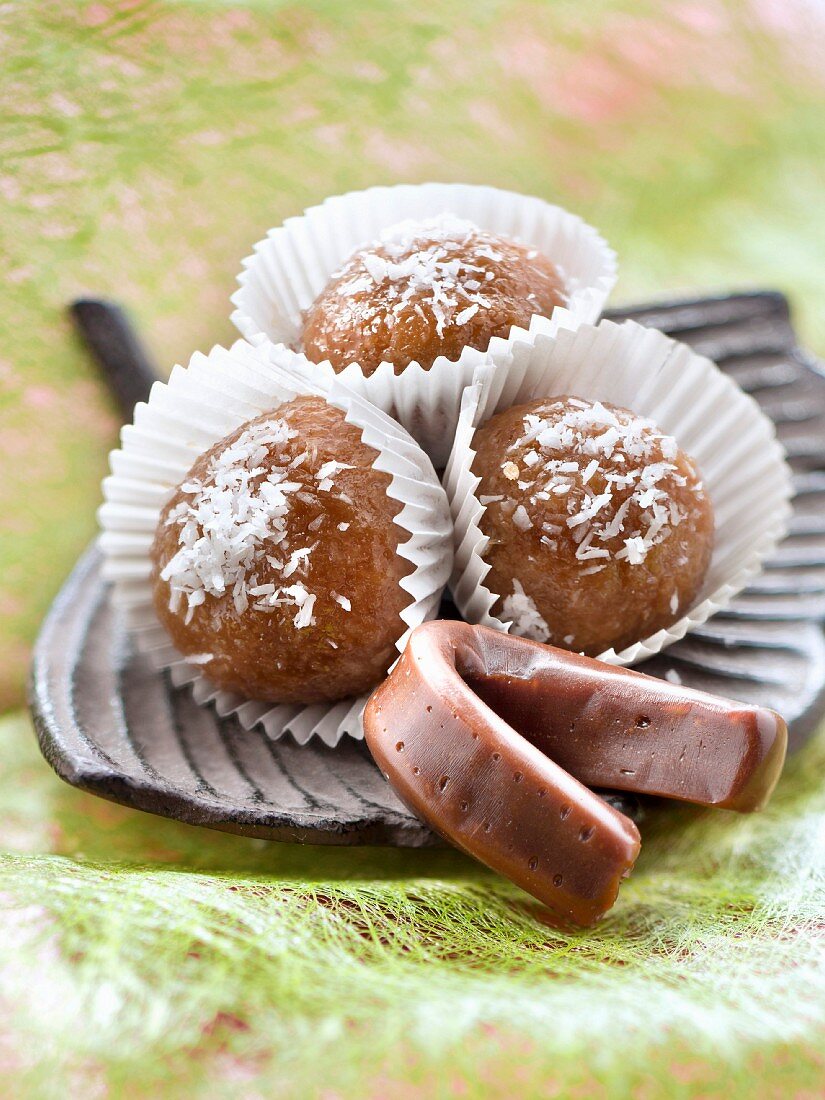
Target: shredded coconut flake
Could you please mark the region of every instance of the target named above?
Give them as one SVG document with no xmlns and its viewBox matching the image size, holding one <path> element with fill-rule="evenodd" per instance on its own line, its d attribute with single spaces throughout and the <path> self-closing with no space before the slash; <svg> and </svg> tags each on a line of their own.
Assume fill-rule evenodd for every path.
<svg viewBox="0 0 825 1100">
<path fill-rule="evenodd" d="M 470 321 L 479 311 L 479 304 L 474 304 L 459 312 L 455 317 L 455 324 L 459 326 L 463 325 Z M 465 282 L 465 289 L 467 285 Z"/>
<path fill-rule="evenodd" d="M 672 461 L 679 453 L 674 439 L 659 432 L 651 421 L 592 402 L 571 397 L 544 415 L 529 413 L 523 417 L 524 434 L 509 448 L 529 472 L 528 480 L 521 480 L 517 461 L 509 460 L 502 464 L 502 474 L 529 495 L 532 503 L 566 497 L 566 523 L 580 562 L 613 557 L 636 566 L 686 518 L 687 513 L 669 497 L 673 487 L 687 485 L 687 478 Z M 515 523 L 520 526 L 521 515 L 517 498 L 509 505 Z M 627 529 L 632 506 L 634 510 L 633 529 Z M 589 566 L 582 574 L 597 572 L 600 567 Z M 702 486 L 693 484 L 693 490 L 699 492 Z M 553 539 L 544 542 L 555 549 Z"/>
<path fill-rule="evenodd" d="M 301 604 L 298 612 L 295 616 L 293 622 L 297 629 L 301 629 L 314 624 L 315 620 L 312 613 L 316 599 L 315 594 L 309 594 Z"/>
<path fill-rule="evenodd" d="M 311 552 L 314 547 L 303 547 L 292 552 L 288 561 L 283 570 L 283 576 L 286 578 L 290 577 L 299 567 L 307 561 Z"/>
<path fill-rule="evenodd" d="M 342 463 L 332 460 L 323 464 L 319 469 L 315 475 L 316 480 L 323 481 L 332 477 L 341 470 L 355 468 L 350 464 Z"/>
<path fill-rule="evenodd" d="M 524 506 L 519 504 L 514 511 L 512 519 L 514 523 L 520 530 L 525 531 L 533 527 L 533 524 Z"/>
<path fill-rule="evenodd" d="M 212 457 L 204 477 L 189 480 L 180 488 L 185 497 L 170 513 L 165 523 L 178 526 L 178 548 L 160 575 L 170 586 L 170 609 L 177 614 L 185 610 L 186 622 L 208 597 L 217 598 L 230 594 L 239 615 L 251 606 L 256 611 L 270 613 L 276 608 L 296 608 L 292 621 L 297 630 L 314 625 L 316 596 L 295 576 L 308 574 L 311 555 L 318 542 L 289 549 L 287 521 L 293 497 L 311 505 L 318 502 L 317 496 L 341 469 L 353 468 L 338 462 L 325 462 L 315 474 L 316 491 L 308 491 L 301 482 L 289 480 L 291 473 L 309 459 L 307 450 L 288 460 L 283 448 L 298 435 L 279 417 L 249 425 L 231 445 Z M 258 579 L 265 564 L 287 584 Z M 191 662 L 204 664 L 213 659 L 209 653 L 188 658 Z M 323 513 L 308 523 L 310 530 L 319 530 L 324 520 Z M 282 546 L 277 555 L 271 553 L 274 546 Z M 346 530 L 350 524 L 340 522 L 339 529 Z"/>
<path fill-rule="evenodd" d="M 380 320 L 392 327 L 404 309 L 412 309 L 424 319 L 434 319 L 438 336 L 442 335 L 448 325 L 459 326 L 466 324 L 480 311 L 490 309 L 491 301 L 484 293 L 484 287 L 495 275 L 480 261 L 501 259 L 501 254 L 493 248 L 494 239 L 471 222 L 447 213 L 420 221 L 406 220 L 386 229 L 377 240 L 361 249 L 336 276 L 341 279 L 338 291 L 346 297 L 380 286 L 386 300 L 382 303 Z M 368 308 L 363 316 L 366 327 L 380 323 L 377 306 L 371 315 Z"/>
<path fill-rule="evenodd" d="M 386 261 L 373 253 L 368 252 L 363 255 L 363 264 L 370 276 L 376 284 L 381 284 L 387 275 L 388 266 Z"/>
<path fill-rule="evenodd" d="M 599 468 L 599 463 L 597 459 L 593 459 L 587 466 L 582 475 L 582 483 L 586 485 Z"/>
<path fill-rule="evenodd" d="M 513 594 L 506 597 L 502 603 L 504 618 L 512 620 L 515 631 L 519 636 L 526 637 L 541 642 L 547 642 L 550 637 L 550 630 L 546 622 L 538 611 L 532 598 L 526 594 L 522 585 L 518 579 L 513 579 Z"/>
<path fill-rule="evenodd" d="M 616 559 L 622 559 L 626 558 L 631 565 L 640 564 L 643 562 L 647 552 L 647 548 L 643 539 L 639 536 L 635 536 L 624 540 L 624 547 L 617 552 Z"/>
</svg>

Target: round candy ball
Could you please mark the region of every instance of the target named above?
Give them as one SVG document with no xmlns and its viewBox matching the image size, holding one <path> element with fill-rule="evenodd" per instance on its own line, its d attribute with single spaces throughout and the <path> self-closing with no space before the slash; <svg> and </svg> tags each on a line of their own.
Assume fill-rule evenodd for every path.
<svg viewBox="0 0 825 1100">
<path fill-rule="evenodd" d="M 671 625 L 688 611 L 699 593 L 711 558 L 715 533 L 711 502 L 693 461 L 651 422 L 624 408 L 566 396 L 540 399 L 496 414 L 475 433 L 473 471 L 482 478 L 477 493 L 486 508 L 479 525 L 490 541 L 482 556 L 492 566 L 484 584 L 500 596 L 493 613 L 513 623 L 512 631 L 520 635 L 591 655 L 625 647 Z"/>
<path fill-rule="evenodd" d="M 405 221 L 385 231 L 378 242 L 355 253 L 334 276 L 304 316 L 303 352 L 314 362 L 329 361 L 337 373 L 355 361 L 368 376 L 384 361 L 392 363 L 397 374 L 414 361 L 427 370 L 440 355 L 456 361 L 466 346 L 486 351 L 492 337 L 507 337 L 513 325 L 527 328 L 534 313 L 549 316 L 555 307 L 566 303 L 567 296 L 562 276 L 551 261 L 534 249 L 483 231 L 470 222 L 448 215 L 421 222 Z"/>
<path fill-rule="evenodd" d="M 307 704 L 333 701 L 364 692 L 377 684 L 397 654 L 395 643 L 406 628 L 399 614 L 412 600 L 399 584 L 413 567 L 396 552 L 408 535 L 394 521 L 402 506 L 386 495 L 391 476 L 372 467 L 378 452 L 362 442 L 360 430 L 345 421 L 344 413 L 317 396 L 300 396 L 239 427 L 200 457 L 163 508 L 151 552 L 153 595 L 156 612 L 178 650 L 201 667 L 203 674 L 220 688 L 266 702 Z"/>
</svg>

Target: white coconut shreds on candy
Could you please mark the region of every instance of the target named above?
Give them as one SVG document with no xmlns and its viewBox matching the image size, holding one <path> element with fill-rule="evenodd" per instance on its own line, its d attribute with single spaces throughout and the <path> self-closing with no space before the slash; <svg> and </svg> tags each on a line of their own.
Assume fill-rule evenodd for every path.
<svg viewBox="0 0 825 1100">
<path fill-rule="evenodd" d="M 170 610 L 178 615 L 186 604 L 186 622 L 190 622 L 195 609 L 211 597 L 219 598 L 230 592 L 239 615 L 251 606 L 254 610 L 269 613 L 280 607 L 294 609 L 293 624 L 297 630 L 313 625 L 317 595 L 307 588 L 307 573 L 317 541 L 293 547 L 289 545 L 287 522 L 291 499 L 334 493 L 335 474 L 352 466 L 332 461 L 324 463 L 313 476 L 301 468 L 312 459 L 308 449 L 289 460 L 286 452 L 281 465 L 262 466 L 298 435 L 283 419 L 275 418 L 249 427 L 230 445 L 211 458 L 206 478 L 184 481 L 180 491 L 190 499 L 182 501 L 167 516 L 166 525 L 179 525 L 178 550 L 160 574 L 170 588 Z M 264 561 L 282 577 L 283 584 L 258 583 L 257 567 Z M 336 593 L 333 598 L 349 611 L 350 600 Z M 302 480 L 296 480 L 296 470 L 301 470 Z M 322 525 L 314 520 L 316 530 Z"/>
<path fill-rule="evenodd" d="M 572 398 L 556 406 L 566 410 L 557 419 L 527 413 L 523 420 L 524 434 L 509 448 L 510 452 L 530 448 L 522 459 L 531 481 L 519 481 L 522 471 L 510 457 L 501 464 L 504 476 L 527 495 L 529 503 L 536 507 L 553 496 L 566 498 L 566 526 L 577 544 L 576 559 L 590 573 L 601 567 L 598 562 L 613 558 L 635 565 L 643 562 L 651 548 L 662 542 L 687 516 L 671 498 L 669 488 L 687 486 L 687 480 L 674 462 L 679 450 L 674 438 L 661 432 L 651 420 L 620 410 L 610 410 L 601 403 Z M 512 500 L 512 521 L 523 531 L 534 525 L 522 501 Z M 545 523 L 542 542 L 552 550 L 560 527 Z M 628 513 L 637 506 L 632 530 L 628 526 Z M 693 491 L 700 492 L 703 486 L 697 482 Z"/>
<path fill-rule="evenodd" d="M 552 404 L 545 415 L 529 413 L 523 417 L 523 432 L 502 457 L 501 472 L 508 488 L 507 495 L 480 497 L 483 506 L 498 508 L 523 533 L 540 526 L 539 542 L 550 553 L 559 552 L 561 536 L 575 544 L 575 559 L 582 577 L 600 573 L 611 560 L 626 562 L 630 567 L 642 565 L 651 549 L 665 540 L 688 516 L 671 494 L 689 483 L 676 462 L 678 446 L 674 438 L 660 431 L 651 420 L 620 410 L 608 409 L 600 402 L 567 397 Z M 518 578 L 513 579 L 513 592 L 502 600 L 502 614 L 519 634 L 544 643 L 552 633 Z M 670 603 L 672 613 L 678 612 L 678 594 L 674 591 Z M 703 485 L 697 481 L 691 488 L 700 493 Z M 574 641 L 570 634 L 564 644 Z"/>
<path fill-rule="evenodd" d="M 494 279 L 494 273 L 477 261 L 499 261 L 503 256 L 496 249 L 496 238 L 469 221 L 445 212 L 435 217 L 419 221 L 405 220 L 384 230 L 378 239 L 359 250 L 348 264 L 332 276 L 336 279 L 346 275 L 338 290 L 343 299 L 370 290 L 375 286 L 385 286 L 391 309 L 386 313 L 386 304 L 362 307 L 361 323 L 368 329 L 397 319 L 411 302 L 423 319 L 425 304 L 434 318 L 438 336 L 442 337 L 448 325 L 463 326 L 492 305 L 484 287 Z M 348 327 L 352 322 L 343 309 L 337 322 L 340 327 Z M 453 255 L 458 248 L 462 251 L 462 258 Z"/>
<path fill-rule="evenodd" d="M 503 613 L 505 618 L 512 621 L 516 634 L 544 643 L 549 641 L 551 633 L 547 623 L 538 611 L 532 598 L 526 594 L 520 580 L 513 579 L 513 594 L 506 597 L 503 602 Z"/>
</svg>

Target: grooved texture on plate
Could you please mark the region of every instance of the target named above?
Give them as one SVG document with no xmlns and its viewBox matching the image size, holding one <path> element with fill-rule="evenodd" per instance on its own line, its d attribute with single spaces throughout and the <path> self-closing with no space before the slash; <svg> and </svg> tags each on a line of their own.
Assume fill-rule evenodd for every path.
<svg viewBox="0 0 825 1100">
<path fill-rule="evenodd" d="M 288 738 L 273 744 L 261 730 L 245 731 L 235 719 L 220 719 L 211 707 L 198 707 L 187 689 L 175 690 L 166 677 L 133 652 L 99 575 L 97 554 L 92 549 L 81 560 L 55 602 L 37 643 L 32 677 L 31 703 L 43 753 L 67 782 L 122 803 L 189 822 L 262 837 L 318 843 L 424 845 L 440 841 L 402 806 L 376 769 L 363 743 L 345 739 L 335 750 L 314 744 L 298 747 Z M 790 534 L 762 575 L 721 615 L 639 668 L 654 675 L 676 674 L 689 686 L 777 709 L 789 721 L 792 748 L 799 746 L 818 723 L 825 698 L 825 641 L 820 624 L 825 617 L 825 379 L 819 365 L 796 347 L 784 297 L 761 293 L 654 305 L 609 313 L 614 321 L 627 317 L 662 329 L 717 361 L 772 417 L 793 469 L 797 494 Z"/>
</svg>

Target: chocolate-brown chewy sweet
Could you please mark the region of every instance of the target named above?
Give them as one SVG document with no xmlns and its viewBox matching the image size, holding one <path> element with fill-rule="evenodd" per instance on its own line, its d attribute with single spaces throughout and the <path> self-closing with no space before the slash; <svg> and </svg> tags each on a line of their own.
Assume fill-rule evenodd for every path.
<svg viewBox="0 0 825 1100">
<path fill-rule="evenodd" d="M 479 630 L 462 623 L 434 622 L 414 631 L 398 665 L 369 700 L 364 717 L 365 736 L 374 758 L 404 803 L 453 844 L 500 872 L 544 903 L 565 921 L 587 926 L 603 915 L 615 901 L 622 878 L 631 871 L 641 844 L 636 826 L 539 751 L 483 703 L 462 678 L 468 669 L 480 667 Z"/>
<path fill-rule="evenodd" d="M 782 771 L 787 744 L 787 726 L 777 712 L 717 697 L 630 670 L 484 628 L 477 628 L 476 643 L 479 661 L 464 668 L 464 681 L 491 709 L 549 757 L 588 786 L 631 791 L 745 813 L 760 811 L 768 800 Z"/>
<path fill-rule="evenodd" d="M 416 628 L 398 665 L 370 699 L 364 717 L 365 736 L 374 757 L 400 798 L 436 831 L 473 856 L 508 877 L 567 920 L 587 925 L 605 913 L 615 901 L 620 881 L 631 869 L 641 844 L 634 824 L 606 805 L 584 785 L 620 788 L 746 812 L 763 807 L 781 774 L 787 742 L 786 723 L 772 711 L 731 702 L 501 632 L 457 622 L 431 622 Z"/>
<path fill-rule="evenodd" d="M 411 601 L 399 584 L 412 568 L 396 551 L 409 535 L 394 522 L 402 506 L 387 495 L 391 476 L 372 467 L 378 452 L 362 442 L 359 429 L 346 421 L 342 411 L 316 396 L 300 396 L 245 424 L 200 457 L 162 510 L 151 554 L 154 606 L 176 647 L 218 687 L 267 702 L 308 704 L 346 698 L 374 687 L 396 655 L 395 643 L 405 629 L 399 614 Z"/>
<path fill-rule="evenodd" d="M 485 509 L 479 524 L 489 542 L 482 554 L 491 567 L 484 584 L 498 596 L 493 613 L 512 624 L 513 633 L 591 655 L 622 649 L 673 624 L 691 608 L 701 590 L 713 551 L 714 521 L 710 498 L 692 459 L 650 421 L 615 405 L 566 396 L 541 398 L 496 414 L 475 432 L 473 470 L 481 479 L 476 493 Z"/>
<path fill-rule="evenodd" d="M 562 277 L 550 259 L 535 249 L 482 230 L 470 222 L 447 214 L 420 222 L 405 221 L 386 230 L 374 244 L 357 251 L 334 276 L 304 316 L 303 352 L 314 362 L 329 361 L 336 372 L 357 362 L 365 375 L 370 375 L 385 361 L 394 365 L 397 374 L 414 361 L 427 370 L 439 356 L 457 360 L 466 346 L 486 351 L 492 337 L 507 337 L 513 325 L 528 328 L 533 314 L 549 315 L 568 300 Z"/>
</svg>

